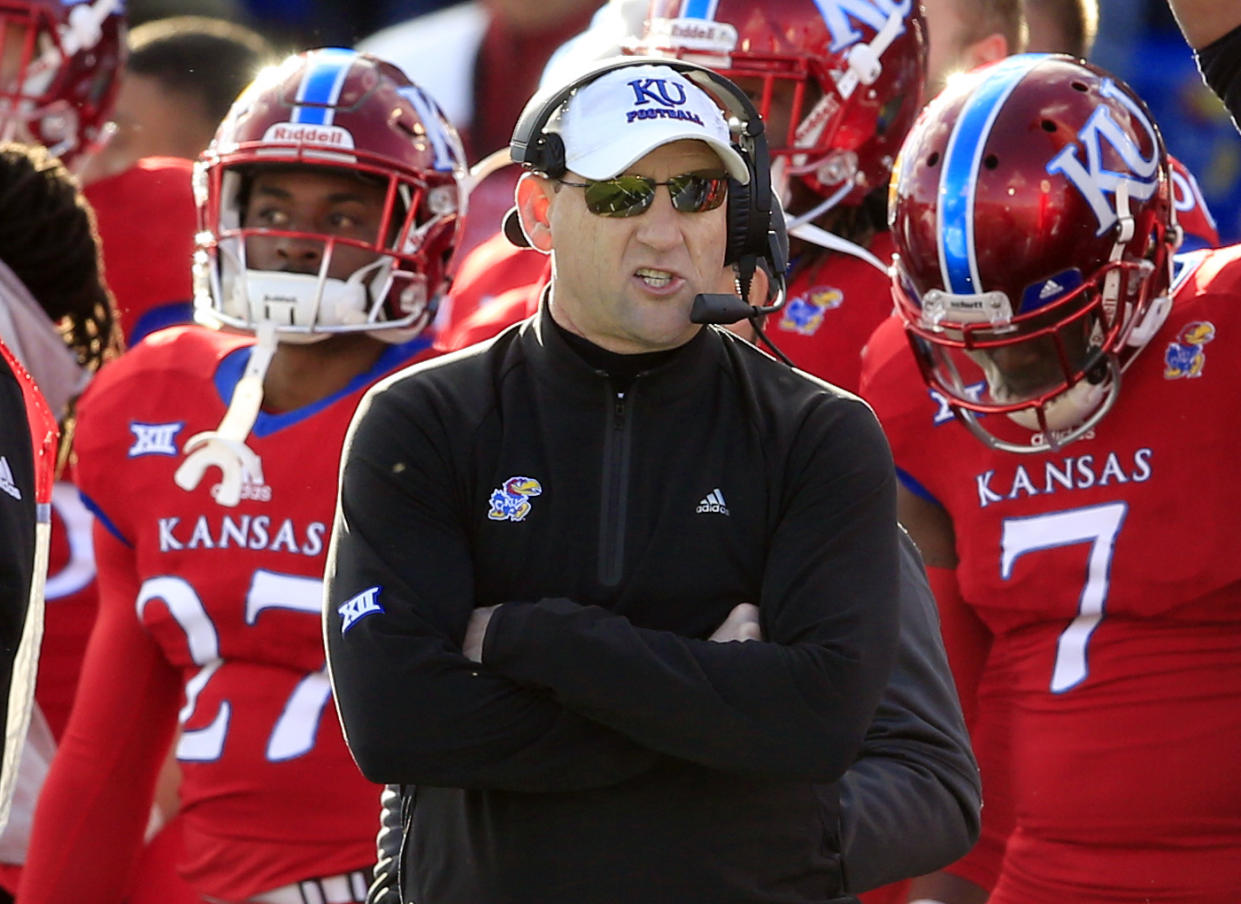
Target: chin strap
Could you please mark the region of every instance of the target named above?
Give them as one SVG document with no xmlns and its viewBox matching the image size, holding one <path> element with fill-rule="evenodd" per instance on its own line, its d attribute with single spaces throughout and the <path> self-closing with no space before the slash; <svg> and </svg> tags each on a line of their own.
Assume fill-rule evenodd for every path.
<svg viewBox="0 0 1241 904">
<path fill-rule="evenodd" d="M 811 223 L 803 223 L 789 229 L 790 235 L 819 246 L 826 249 L 843 253 L 856 257 L 873 266 L 886 276 L 889 268 L 875 255 L 861 246 Z"/>
<path fill-rule="evenodd" d="M 848 99 L 860 85 L 872 85 L 882 73 L 881 57 L 897 37 L 903 32 L 905 25 L 904 20 L 900 13 L 894 11 L 888 15 L 888 19 L 871 42 L 855 44 L 847 54 L 848 70 L 837 82 L 837 89 L 843 98 Z"/>
<path fill-rule="evenodd" d="M 244 373 L 234 390 L 227 411 L 218 428 L 193 435 L 186 442 L 183 450 L 187 457 L 177 469 L 174 479 L 179 488 L 190 491 L 196 488 L 210 467 L 219 467 L 222 476 L 219 483 L 212 487 L 211 494 L 218 504 L 233 507 L 240 501 L 243 478 L 248 477 L 252 482 L 263 483 L 261 459 L 244 443 L 257 418 L 263 398 L 263 380 L 277 346 L 276 327 L 271 321 L 263 321 L 256 329 L 257 338 Z"/>
</svg>

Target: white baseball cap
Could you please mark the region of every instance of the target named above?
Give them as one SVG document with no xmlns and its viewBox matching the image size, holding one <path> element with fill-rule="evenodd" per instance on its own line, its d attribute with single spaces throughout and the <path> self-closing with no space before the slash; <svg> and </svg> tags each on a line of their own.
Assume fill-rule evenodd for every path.
<svg viewBox="0 0 1241 904">
<path fill-rule="evenodd" d="M 559 134 L 564 145 L 566 169 L 591 180 L 606 180 L 624 173 L 632 164 L 662 145 L 684 139 L 702 140 L 716 152 L 728 174 L 743 185 L 750 181 L 750 173 L 744 159 L 732 143 L 725 113 L 700 86 L 670 67 L 653 63 L 615 68 L 575 91 L 553 116 L 544 130 Z M 514 244 L 529 245 L 514 207 L 505 218 L 504 231 Z"/>
<path fill-rule="evenodd" d="M 718 155 L 729 175 L 745 185 L 751 176 L 743 158 L 733 146 L 724 112 L 700 86 L 666 65 L 637 65 L 613 69 L 574 92 L 550 121 L 545 131 L 559 133 L 565 148 L 566 169 L 593 180 L 614 178 L 657 147 L 682 139 L 695 139 L 707 142 Z"/>
</svg>

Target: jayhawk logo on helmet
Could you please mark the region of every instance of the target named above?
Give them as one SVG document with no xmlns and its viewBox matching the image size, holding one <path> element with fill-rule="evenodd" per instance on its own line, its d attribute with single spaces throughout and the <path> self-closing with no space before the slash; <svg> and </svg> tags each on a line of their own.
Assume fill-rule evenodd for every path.
<svg viewBox="0 0 1241 904">
<path fill-rule="evenodd" d="M 490 498 L 490 508 L 488 515 L 489 520 L 518 522 L 524 520 L 532 508 L 530 498 L 541 495 L 542 491 L 541 484 L 535 479 L 523 476 L 515 476 L 506 480 L 501 487 L 492 491 Z"/>
</svg>

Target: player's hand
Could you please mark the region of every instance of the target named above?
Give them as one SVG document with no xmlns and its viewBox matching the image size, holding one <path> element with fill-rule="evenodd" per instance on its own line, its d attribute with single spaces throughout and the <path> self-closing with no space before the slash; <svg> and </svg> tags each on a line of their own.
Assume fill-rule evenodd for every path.
<svg viewBox="0 0 1241 904">
<path fill-rule="evenodd" d="M 759 611 L 757 606 L 747 603 L 742 603 L 735 607 L 724 621 L 709 638 L 710 641 L 717 642 L 762 640 L 761 628 L 759 622 Z"/>
<path fill-rule="evenodd" d="M 477 607 L 471 614 L 467 627 L 463 644 L 463 651 L 467 658 L 475 662 L 481 663 L 483 643 L 488 625 L 494 611 L 499 606 Z"/>
</svg>

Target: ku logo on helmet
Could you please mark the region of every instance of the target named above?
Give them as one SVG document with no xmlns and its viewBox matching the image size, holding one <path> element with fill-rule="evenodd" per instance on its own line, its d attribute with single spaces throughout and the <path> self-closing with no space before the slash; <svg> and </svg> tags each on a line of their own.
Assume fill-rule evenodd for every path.
<svg viewBox="0 0 1241 904">
<path fill-rule="evenodd" d="M 876 32 L 881 31 L 893 15 L 898 15 L 902 21 L 912 12 L 913 0 L 894 2 L 890 0 L 818 0 L 818 5 L 832 35 L 831 50 L 836 51 L 858 42 L 864 36 L 854 26 L 853 21 L 860 21 Z M 904 30 L 903 26 L 898 33 Z"/>
<path fill-rule="evenodd" d="M 1074 184 L 1090 204 L 1098 222 L 1097 235 L 1101 235 L 1116 224 L 1119 220 L 1115 202 L 1109 203 L 1107 195 L 1115 196 L 1123 184 L 1127 187 L 1129 197 L 1141 201 L 1149 199 L 1158 188 L 1159 142 L 1154 127 L 1138 105 L 1110 79 L 1103 79 L 1099 93 L 1120 103 L 1150 136 L 1150 159 L 1143 156 L 1141 150 L 1113 117 L 1111 109 L 1105 106 L 1098 107 L 1077 134 L 1086 155 L 1085 164 L 1078 157 L 1078 146 L 1065 146 L 1047 165 L 1048 174 L 1061 173 Z M 1111 171 L 1103 166 L 1103 141 L 1114 149 L 1129 171 L 1123 173 Z"/>
</svg>

